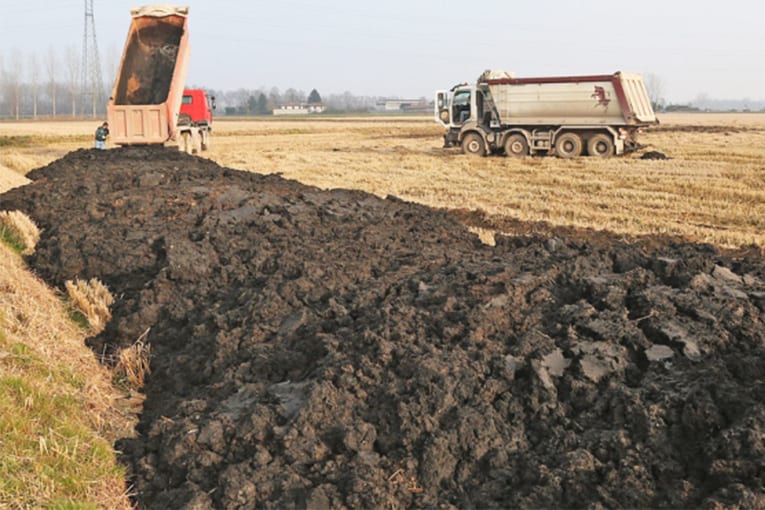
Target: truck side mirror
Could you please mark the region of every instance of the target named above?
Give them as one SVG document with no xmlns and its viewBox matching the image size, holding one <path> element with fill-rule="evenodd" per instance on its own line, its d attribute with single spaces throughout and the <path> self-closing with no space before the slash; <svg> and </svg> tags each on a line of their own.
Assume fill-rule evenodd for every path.
<svg viewBox="0 0 765 510">
<path fill-rule="evenodd" d="M 211 96 L 211 107 L 214 111 L 216 108 L 216 100 L 215 96 Z"/>
</svg>

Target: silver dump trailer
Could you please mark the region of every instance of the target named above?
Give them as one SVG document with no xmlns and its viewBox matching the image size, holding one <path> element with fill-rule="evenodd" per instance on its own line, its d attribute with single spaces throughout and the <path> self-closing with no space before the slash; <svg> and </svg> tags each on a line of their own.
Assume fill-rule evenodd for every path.
<svg viewBox="0 0 765 510">
<path fill-rule="evenodd" d="M 574 76 L 531 78 L 516 78 L 511 73 L 499 71 L 486 71 L 480 76 L 475 85 L 463 84 L 446 91 L 437 91 L 435 101 L 435 120 L 448 129 L 444 137 L 446 147 L 461 146 L 465 153 L 482 156 L 492 153 L 503 153 L 515 157 L 539 154 L 550 154 L 566 158 L 584 155 L 603 157 L 630 152 L 641 147 L 636 138 L 641 128 L 658 123 L 641 76 L 619 72 L 609 75 Z"/>
</svg>

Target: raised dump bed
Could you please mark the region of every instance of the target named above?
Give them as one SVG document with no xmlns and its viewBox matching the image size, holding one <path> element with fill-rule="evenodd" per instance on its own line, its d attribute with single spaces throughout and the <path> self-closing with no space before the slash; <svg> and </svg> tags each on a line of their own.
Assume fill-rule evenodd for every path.
<svg viewBox="0 0 765 510">
<path fill-rule="evenodd" d="M 112 140 L 115 144 L 124 145 L 161 144 L 174 138 L 187 72 L 190 48 L 188 42 L 188 7 L 178 7 L 163 5 L 152 5 L 131 10 L 132 19 L 118 73 L 107 108 Z"/>
</svg>

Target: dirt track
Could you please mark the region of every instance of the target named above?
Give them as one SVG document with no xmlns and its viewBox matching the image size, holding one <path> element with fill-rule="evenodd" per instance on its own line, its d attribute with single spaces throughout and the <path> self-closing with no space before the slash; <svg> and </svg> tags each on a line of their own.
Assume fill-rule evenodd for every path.
<svg viewBox="0 0 765 510">
<path fill-rule="evenodd" d="M 435 508 L 580 507 L 765 507 L 765 267 L 757 250 L 732 258 L 704 245 L 646 242 L 639 244 L 551 237 L 499 238 L 496 247 L 483 246 L 450 215 L 392 198 L 383 200 L 355 191 L 323 191 L 279 178 L 235 171 L 167 149 L 122 149 L 103 152 L 81 150 L 28 175 L 35 183 L 0 195 L 0 208 L 27 211 L 45 231 L 31 265 L 54 285 L 74 277 L 102 279 L 116 296 L 111 326 L 91 343 L 97 354 L 132 343 L 148 328 L 154 354 L 139 438 L 119 442 L 142 508 L 428 507 Z"/>
</svg>

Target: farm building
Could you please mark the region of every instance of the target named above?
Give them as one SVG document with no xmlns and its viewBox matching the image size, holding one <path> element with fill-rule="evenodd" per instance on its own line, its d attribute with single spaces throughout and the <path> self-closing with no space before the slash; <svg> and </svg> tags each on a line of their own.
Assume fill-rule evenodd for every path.
<svg viewBox="0 0 765 510">
<path fill-rule="evenodd" d="M 326 107 L 321 103 L 286 103 L 279 106 L 273 110 L 273 115 L 303 115 L 321 113 L 325 111 Z"/>
<path fill-rule="evenodd" d="M 430 103 L 424 98 L 417 99 L 384 99 L 378 102 L 377 106 L 388 112 L 395 111 L 418 112 L 430 112 L 432 109 L 432 103 Z"/>
</svg>

